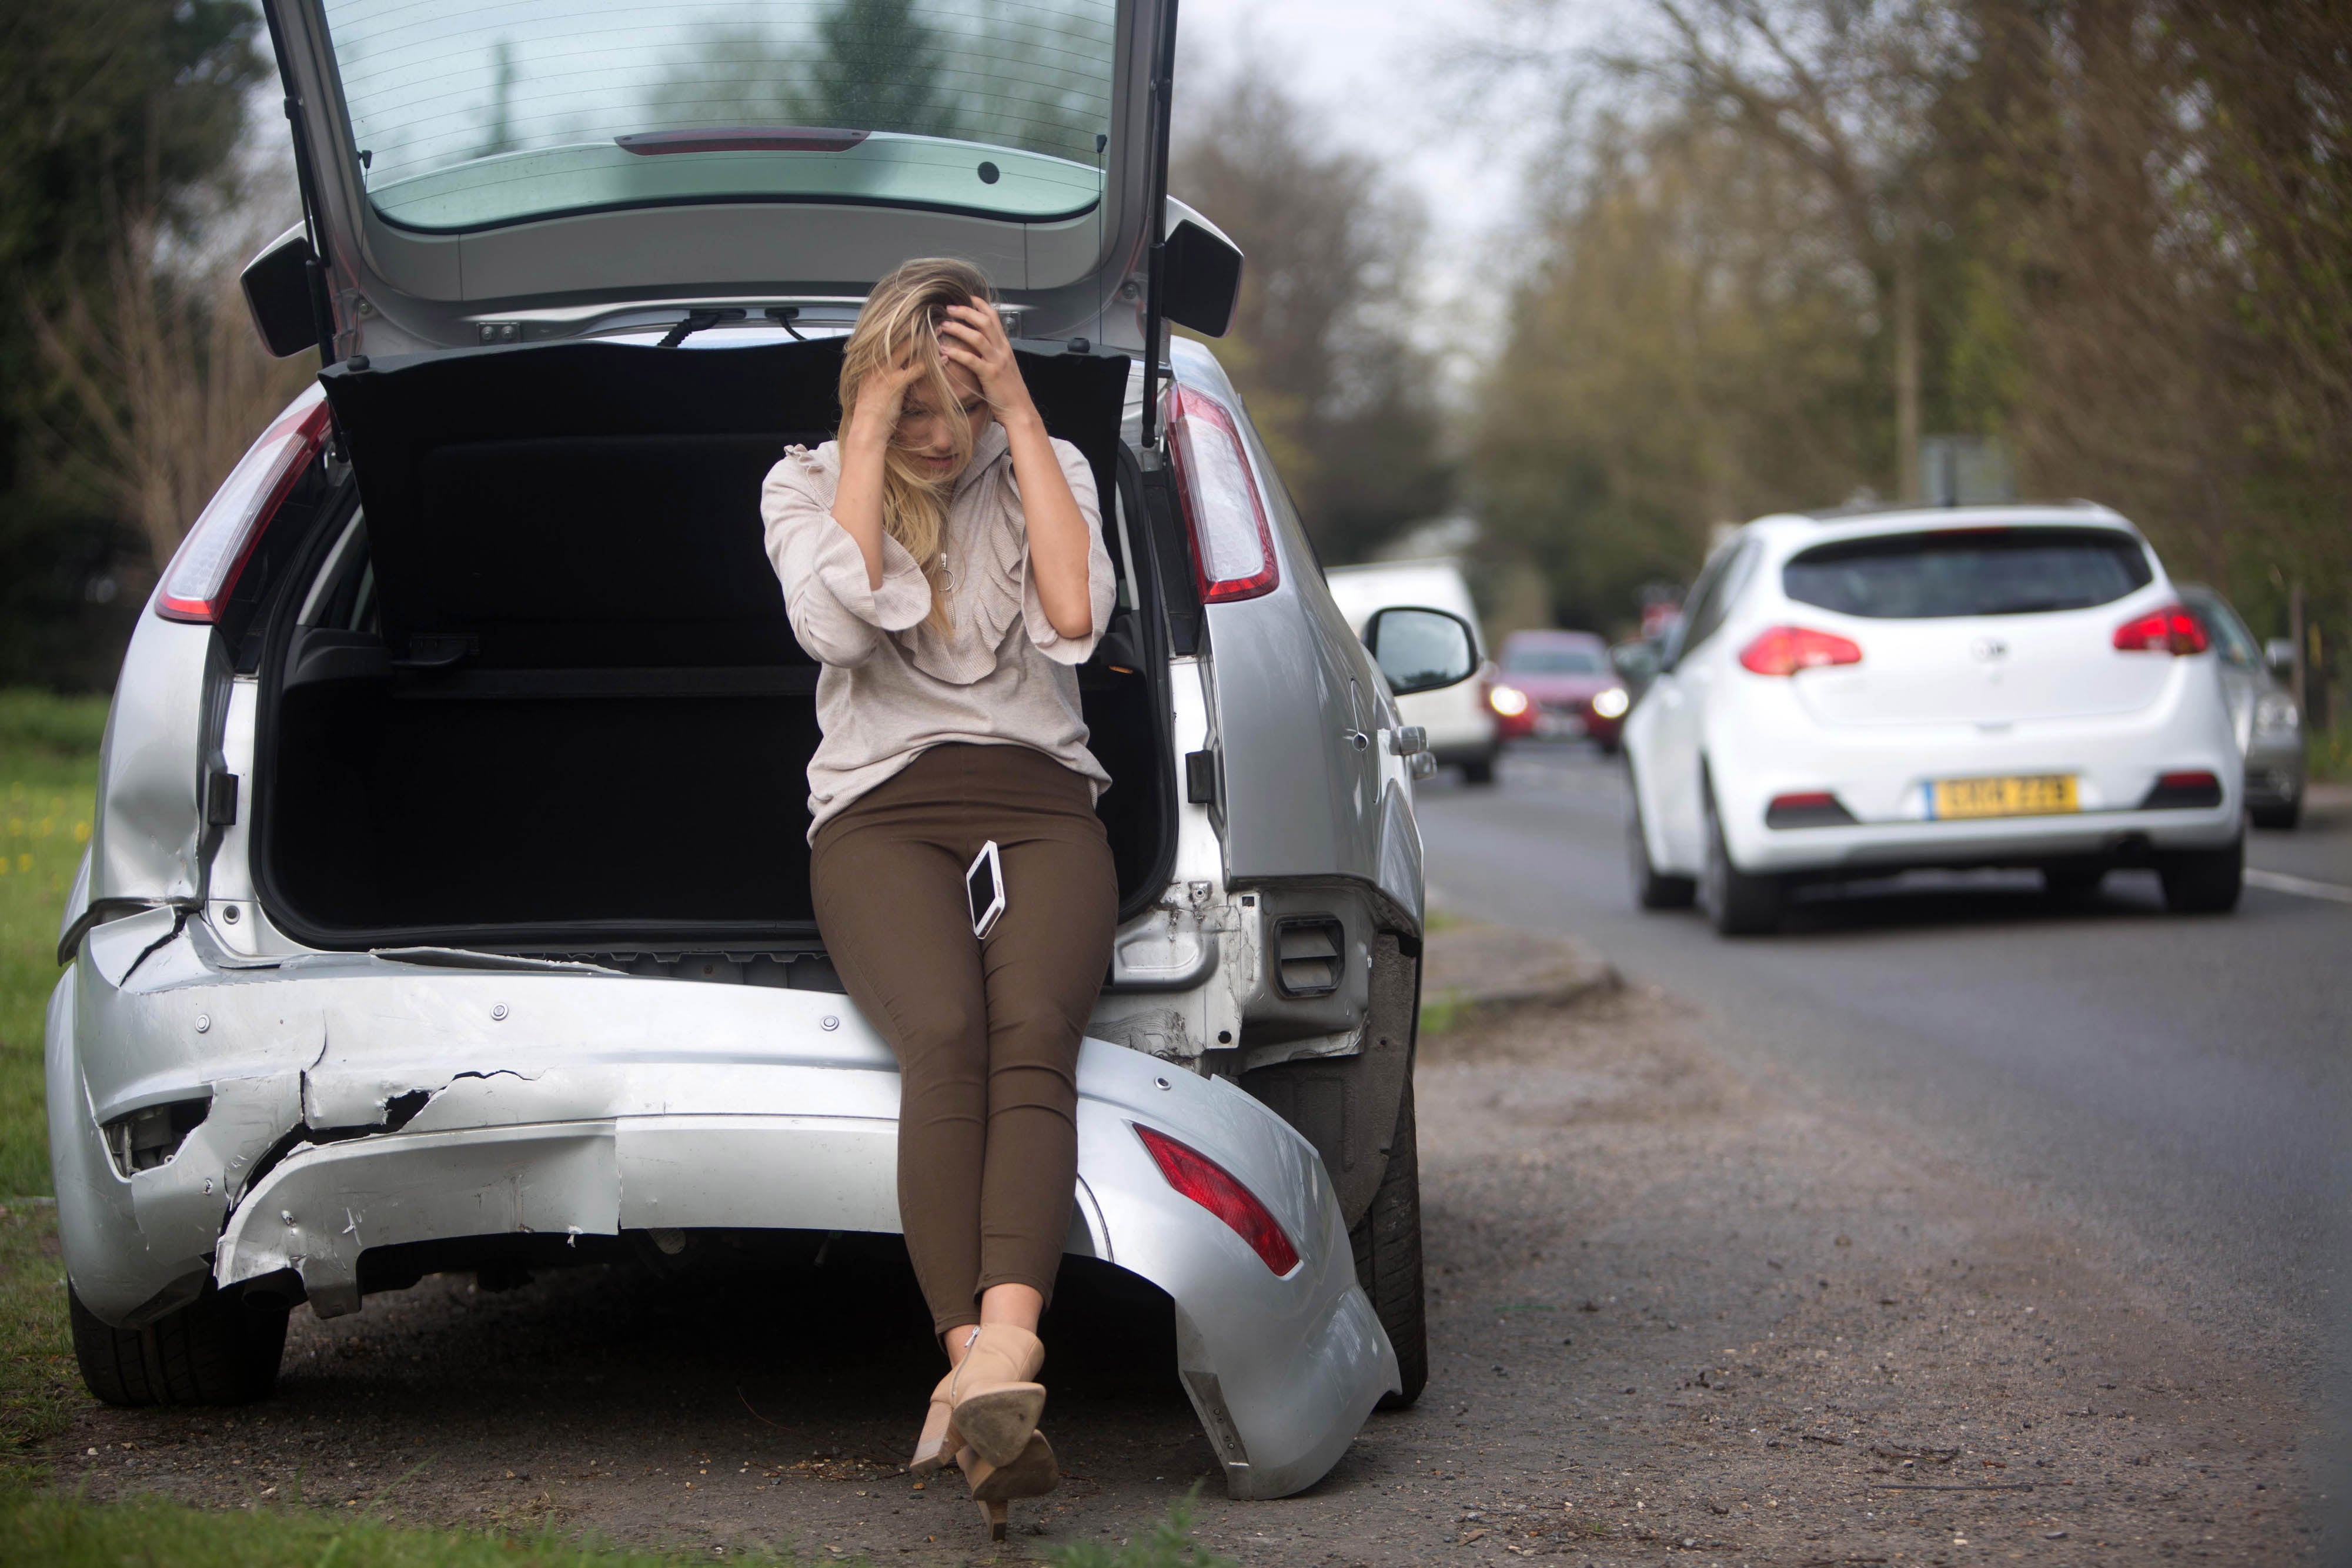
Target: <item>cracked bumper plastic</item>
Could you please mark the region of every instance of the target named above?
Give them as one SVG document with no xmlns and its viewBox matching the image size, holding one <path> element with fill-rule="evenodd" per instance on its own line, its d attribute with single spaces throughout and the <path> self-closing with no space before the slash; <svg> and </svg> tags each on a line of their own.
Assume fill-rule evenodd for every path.
<svg viewBox="0 0 2352 1568">
<path fill-rule="evenodd" d="M 278 967 L 233 967 L 197 925 L 151 949 L 118 987 L 97 963 L 76 963 L 52 999 L 47 1043 L 52 1147 L 67 1265 L 84 1303 L 108 1321 L 129 1322 L 169 1309 L 210 1271 L 224 1286 L 291 1270 L 322 1315 L 358 1306 L 360 1255 L 375 1247 L 459 1237 L 709 1228 L 895 1231 L 897 1076 L 887 1049 L 841 996 L 593 975 L 432 970 L 362 956 L 305 959 Z M 1080 1182 L 1069 1249 L 1116 1264 L 1166 1290 L 1177 1306 L 1180 1374 L 1237 1498 L 1279 1497 L 1313 1483 L 1338 1459 L 1381 1395 L 1400 1385 L 1394 1354 L 1353 1274 L 1351 1250 L 1329 1178 L 1308 1144 L 1244 1092 L 1091 1039 L 1079 1057 Z M 1217 1160 L 1263 1199 L 1297 1245 L 1299 1266 L 1278 1279 L 1236 1233 L 1166 1183 L 1133 1130 L 1139 1124 L 1160 1129 Z M 167 1163 L 124 1176 L 107 1152 L 101 1125 L 131 1110 L 205 1096 L 211 1110 Z"/>
</svg>

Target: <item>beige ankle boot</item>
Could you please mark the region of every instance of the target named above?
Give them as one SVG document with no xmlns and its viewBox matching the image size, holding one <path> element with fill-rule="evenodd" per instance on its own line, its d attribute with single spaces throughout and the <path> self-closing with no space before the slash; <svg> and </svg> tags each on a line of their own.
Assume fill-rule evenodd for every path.
<svg viewBox="0 0 2352 1568">
<path fill-rule="evenodd" d="M 953 1425 L 951 1391 L 955 1375 L 952 1370 L 944 1375 L 931 1394 L 926 1416 L 908 1469 L 916 1478 L 927 1478 L 953 1461 L 965 1442 Z"/>
<path fill-rule="evenodd" d="M 1055 1456 L 1043 1433 L 1033 1431 L 1020 1456 L 1008 1465 L 993 1467 L 967 1446 L 957 1458 L 993 1541 L 1003 1541 L 1009 1523 L 1009 1501 L 1046 1495 L 1057 1488 L 1061 1478 Z"/>
<path fill-rule="evenodd" d="M 967 1445 L 992 1466 L 1005 1467 L 1019 1458 L 1035 1427 L 1045 1403 L 1045 1390 L 1035 1379 L 1043 1365 L 1044 1349 L 1036 1335 L 1012 1324 L 981 1324 L 969 1331 L 964 1357 L 950 1378 L 949 1393 L 953 1426 Z"/>
</svg>

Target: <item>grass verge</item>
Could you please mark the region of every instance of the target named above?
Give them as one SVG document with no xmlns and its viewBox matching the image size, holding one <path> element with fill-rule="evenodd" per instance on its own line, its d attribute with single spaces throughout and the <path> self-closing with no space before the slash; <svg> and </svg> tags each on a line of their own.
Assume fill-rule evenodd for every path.
<svg viewBox="0 0 2352 1568">
<path fill-rule="evenodd" d="M 14 1561 L 59 1568 L 119 1568 L 122 1564 L 171 1564 L 174 1568 L 678 1568 L 689 1562 L 795 1563 L 755 1549 L 688 1553 L 632 1551 L 552 1532 L 525 1538 L 400 1526 L 368 1518 L 354 1519 L 301 1508 L 209 1512 L 154 1499 L 96 1505 L 70 1496 L 20 1496 L 7 1501 L 5 1530 L 18 1543 Z"/>
<path fill-rule="evenodd" d="M 2352 780 L 2352 723 L 2338 723 L 2328 730 L 2313 732 L 2306 738 L 2307 776 L 2315 780 L 2336 781 Z"/>
<path fill-rule="evenodd" d="M 47 1000 L 59 976 L 55 952 L 59 914 L 90 831 L 99 747 L 107 711 L 104 698 L 59 698 L 40 692 L 0 691 L 0 1198 L 50 1192 L 41 1087 L 41 1039 Z"/>
<path fill-rule="evenodd" d="M 0 1491 L 24 1478 L 28 1456 L 39 1443 L 63 1430 L 73 1409 L 88 1402 L 71 1358 L 61 1260 L 55 1239 L 55 1208 L 46 1202 L 10 1197 L 0 1208 Z"/>
<path fill-rule="evenodd" d="M 1446 1033 L 1469 1022 L 1477 1013 L 1476 1004 L 1466 999 L 1457 991 L 1446 990 L 1424 996 L 1419 1010 L 1419 1031 L 1423 1035 L 1433 1036 Z"/>
</svg>

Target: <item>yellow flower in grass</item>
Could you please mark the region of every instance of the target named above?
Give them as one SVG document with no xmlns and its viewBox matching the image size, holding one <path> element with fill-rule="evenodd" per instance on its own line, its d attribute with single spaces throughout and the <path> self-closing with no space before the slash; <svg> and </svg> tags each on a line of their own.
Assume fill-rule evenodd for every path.
<svg viewBox="0 0 2352 1568">
<path fill-rule="evenodd" d="M 6 831 L 9 836 L 23 836 L 25 830 L 25 822 L 21 817 L 12 817 L 7 821 Z"/>
<path fill-rule="evenodd" d="M 87 821 L 76 821 L 73 830 L 73 836 L 77 843 L 87 843 L 90 839 L 92 831 L 91 824 Z"/>
<path fill-rule="evenodd" d="M 21 872 L 29 873 L 33 868 L 33 856 L 29 853 L 21 853 L 18 858 L 17 869 Z"/>
<path fill-rule="evenodd" d="M 49 837 L 55 830 L 55 818 L 44 818 L 37 825 L 34 836 L 41 838 Z"/>
</svg>

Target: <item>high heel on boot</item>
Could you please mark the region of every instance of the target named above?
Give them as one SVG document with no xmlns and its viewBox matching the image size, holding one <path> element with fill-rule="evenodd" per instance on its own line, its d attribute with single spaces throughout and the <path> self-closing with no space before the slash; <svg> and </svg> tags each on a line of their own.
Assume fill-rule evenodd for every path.
<svg viewBox="0 0 2352 1568">
<path fill-rule="evenodd" d="M 966 1444 L 992 1467 L 1006 1467 L 1022 1458 L 1045 1404 L 1045 1389 L 1035 1379 L 1043 1365 L 1044 1349 L 1035 1334 L 1009 1323 L 988 1323 L 973 1328 L 963 1359 L 950 1375 L 949 1390 L 952 1424 Z"/>
<path fill-rule="evenodd" d="M 923 1426 L 908 1469 L 916 1478 L 927 1478 L 953 1462 L 964 1441 L 953 1423 L 952 1387 L 955 1375 L 952 1370 L 944 1375 L 931 1394 Z"/>
<path fill-rule="evenodd" d="M 968 1446 L 956 1458 L 993 1541 L 1003 1541 L 1009 1523 L 1009 1502 L 1016 1500 L 1044 1496 L 1056 1489 L 1061 1479 L 1053 1451 L 1043 1434 L 1033 1430 L 1019 1457 L 1003 1466 L 992 1465 Z"/>
</svg>

